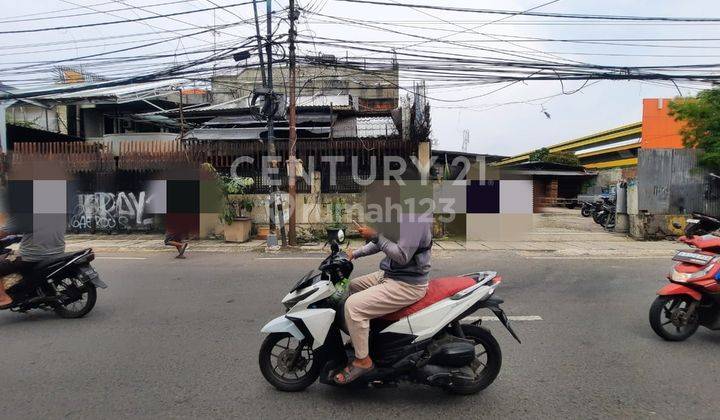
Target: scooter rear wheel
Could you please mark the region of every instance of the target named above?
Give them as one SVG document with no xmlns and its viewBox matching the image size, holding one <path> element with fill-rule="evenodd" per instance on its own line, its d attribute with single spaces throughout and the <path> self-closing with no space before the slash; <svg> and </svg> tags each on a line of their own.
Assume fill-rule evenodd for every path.
<svg viewBox="0 0 720 420">
<path fill-rule="evenodd" d="M 500 347 L 498 343 L 490 331 L 485 328 L 466 324 L 461 327 L 465 338 L 475 341 L 476 359 L 474 369 L 476 376 L 473 381 L 456 381 L 445 389 L 452 394 L 466 395 L 474 394 L 486 388 L 493 383 L 500 371 L 502 363 L 502 355 Z"/>
<path fill-rule="evenodd" d="M 267 381 L 278 390 L 288 392 L 296 392 L 304 390 L 315 382 L 319 377 L 322 367 L 322 362 L 317 353 L 313 351 L 310 345 L 305 343 L 302 344 L 288 333 L 273 333 L 266 337 L 261 347 L 259 355 L 259 363 L 261 372 Z M 298 350 L 301 355 L 295 357 Z M 296 366 L 291 366 L 294 361 Z"/>
<path fill-rule="evenodd" d="M 699 319 L 696 311 L 690 318 L 683 320 L 682 316 L 687 313 L 687 309 L 693 301 L 689 296 L 680 295 L 680 296 L 658 296 L 650 307 L 649 318 L 651 326 L 655 333 L 666 341 L 682 341 L 693 335 L 699 327 Z"/>
<path fill-rule="evenodd" d="M 55 313 L 62 318 L 71 319 L 81 318 L 88 314 L 95 306 L 97 299 L 97 291 L 95 286 L 89 282 L 84 284 L 77 278 L 70 278 L 60 281 L 54 285 L 54 291 L 58 294 L 68 290 L 72 290 L 80 295 L 77 299 L 71 302 L 58 302 L 54 307 Z"/>
</svg>

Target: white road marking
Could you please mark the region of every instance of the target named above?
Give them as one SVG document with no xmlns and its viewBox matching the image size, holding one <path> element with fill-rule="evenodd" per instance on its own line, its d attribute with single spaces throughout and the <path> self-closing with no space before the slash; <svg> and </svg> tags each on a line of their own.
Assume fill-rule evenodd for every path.
<svg viewBox="0 0 720 420">
<path fill-rule="evenodd" d="M 587 255 L 579 256 L 575 255 L 569 256 L 536 256 L 522 255 L 529 259 L 548 260 L 606 260 L 610 259 L 617 260 L 629 260 L 652 259 L 667 259 L 673 255 L 667 254 L 669 255 L 662 255 L 654 256 L 650 255 L 640 256 L 631 256 L 609 255 Z"/>
<path fill-rule="evenodd" d="M 117 257 L 101 256 L 97 256 L 96 259 L 118 260 L 145 260 L 148 258 L 144 257 Z"/>
<path fill-rule="evenodd" d="M 543 321 L 542 317 L 535 315 L 525 315 L 523 316 L 508 316 L 509 321 Z M 484 322 L 487 321 L 499 321 L 496 316 L 476 316 L 472 317 L 468 317 L 463 320 L 469 322 L 474 322 L 480 319 Z"/>
<path fill-rule="evenodd" d="M 262 260 L 318 260 L 322 258 L 320 257 L 259 257 L 255 259 Z"/>
</svg>

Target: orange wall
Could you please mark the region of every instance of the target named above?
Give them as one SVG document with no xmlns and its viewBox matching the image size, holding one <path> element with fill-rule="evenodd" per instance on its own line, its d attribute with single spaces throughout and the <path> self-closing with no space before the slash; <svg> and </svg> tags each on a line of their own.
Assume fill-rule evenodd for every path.
<svg viewBox="0 0 720 420">
<path fill-rule="evenodd" d="M 668 104 L 672 99 L 655 99 L 643 99 L 642 135 L 641 148 L 683 148 L 682 139 L 680 135 L 680 130 L 683 126 L 682 123 L 675 121 L 672 117 L 668 115 Z"/>
</svg>

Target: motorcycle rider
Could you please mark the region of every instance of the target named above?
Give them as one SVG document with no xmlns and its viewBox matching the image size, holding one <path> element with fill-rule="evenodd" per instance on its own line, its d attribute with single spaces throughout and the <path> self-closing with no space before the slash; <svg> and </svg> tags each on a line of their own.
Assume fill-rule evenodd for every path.
<svg viewBox="0 0 720 420">
<path fill-rule="evenodd" d="M 0 309 L 6 309 L 12 306 L 13 300 L 6 292 L 2 281 L 2 277 L 31 268 L 35 263 L 65 253 L 65 233 L 64 214 L 59 219 L 53 215 L 46 217 L 39 215 L 34 220 L 33 229 L 22 229 L 17 222 L 13 221 L 12 217 L 5 227 L 0 228 L 0 239 L 14 233 L 19 233 L 23 235 L 16 258 L 11 261 L 7 259 L 0 260 Z"/>
<path fill-rule="evenodd" d="M 385 257 L 380 264 L 380 270 L 354 279 L 350 283 L 350 294 L 345 303 L 345 318 L 349 334 L 354 347 L 355 359 L 333 377 L 337 384 L 346 384 L 373 370 L 375 366 L 369 355 L 368 341 L 370 320 L 395 312 L 412 304 L 423 298 L 427 291 L 429 276 L 432 239 L 431 223 L 423 222 L 401 223 L 397 241 L 393 241 L 371 227 L 363 226 L 358 227 L 359 234 L 369 242 L 365 246 L 347 253 L 349 260 L 383 252 Z"/>
<path fill-rule="evenodd" d="M 66 206 L 68 179 L 66 168 L 57 160 L 31 160 L 19 165 L 9 166 L 5 181 L 0 189 L 0 213 L 6 215 L 5 226 L 0 225 L 0 239 L 12 234 L 23 235 L 15 259 L 11 261 L 7 259 L 0 261 L 0 278 L 12 273 L 25 271 L 36 263 L 63 253 L 65 249 L 65 233 L 67 221 Z M 4 286 L 0 280 L 0 309 L 6 309 L 14 303 L 4 290 Z"/>
</svg>

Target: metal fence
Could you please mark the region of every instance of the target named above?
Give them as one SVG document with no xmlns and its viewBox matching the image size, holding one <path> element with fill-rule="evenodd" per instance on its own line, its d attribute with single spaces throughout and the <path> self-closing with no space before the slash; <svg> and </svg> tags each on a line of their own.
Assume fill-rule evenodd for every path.
<svg viewBox="0 0 720 420">
<path fill-rule="evenodd" d="M 692 212 L 700 212 L 720 217 L 720 180 L 710 175 L 708 171 L 699 168 L 697 164 L 697 158 L 699 151 L 692 149 L 640 149 L 638 159 L 638 210 L 648 212 L 652 214 L 684 214 Z"/>
</svg>

